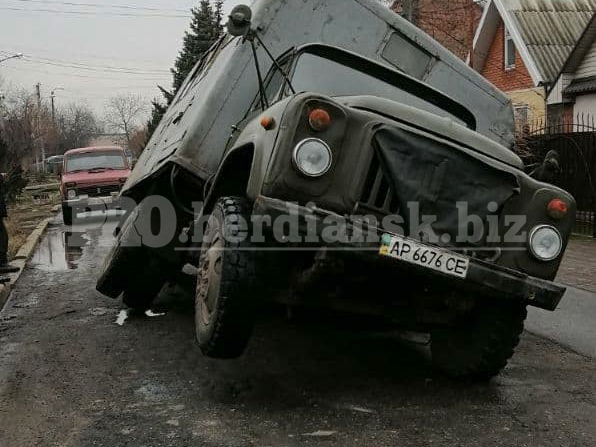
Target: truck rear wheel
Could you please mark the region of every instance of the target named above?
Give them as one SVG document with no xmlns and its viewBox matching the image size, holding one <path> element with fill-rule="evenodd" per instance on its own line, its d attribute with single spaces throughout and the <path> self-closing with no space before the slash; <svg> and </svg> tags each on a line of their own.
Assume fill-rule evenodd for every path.
<svg viewBox="0 0 596 447">
<path fill-rule="evenodd" d="M 513 355 L 523 330 L 527 312 L 525 305 L 517 304 L 505 304 L 478 308 L 466 323 L 458 327 L 442 328 L 431 331 L 431 343 L 432 359 L 434 366 L 448 375 L 455 378 L 470 378 L 480 380 L 487 380 L 499 374 Z"/>
<path fill-rule="evenodd" d="M 142 274 L 137 274 L 131 277 L 123 292 L 123 303 L 130 308 L 136 311 L 143 312 L 150 309 L 153 302 L 169 278 L 169 270 L 153 259 L 148 260 L 146 259 Z"/>
<path fill-rule="evenodd" d="M 201 248 L 195 300 L 195 323 L 196 335 L 201 351 L 207 356 L 227 359 L 239 357 L 244 351 L 250 338 L 254 324 L 254 301 L 251 296 L 256 292 L 256 281 L 254 252 L 246 249 L 251 247 L 247 241 L 233 241 L 230 237 L 236 237 L 247 231 L 250 220 L 250 209 L 246 200 L 236 197 L 227 197 L 217 200 L 206 227 Z"/>
<path fill-rule="evenodd" d="M 62 207 L 62 211 L 63 221 L 66 226 L 72 226 L 73 222 L 73 214 L 74 216 L 73 208 L 67 205 L 63 204 Z"/>
<path fill-rule="evenodd" d="M 97 282 L 96 289 L 104 295 L 116 299 L 123 293 L 123 303 L 134 310 L 143 311 L 149 309 L 154 299 L 159 293 L 173 272 L 173 267 L 156 256 L 151 256 L 147 249 L 143 246 L 135 225 L 138 219 L 146 218 L 147 213 L 142 204 L 125 218 L 114 245 L 107 256 L 101 269 Z"/>
</svg>

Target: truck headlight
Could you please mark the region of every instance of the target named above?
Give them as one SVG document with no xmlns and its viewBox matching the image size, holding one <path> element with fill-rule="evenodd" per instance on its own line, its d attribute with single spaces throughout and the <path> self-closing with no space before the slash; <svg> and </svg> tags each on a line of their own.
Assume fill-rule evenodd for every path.
<svg viewBox="0 0 596 447">
<path fill-rule="evenodd" d="M 328 172 L 332 164 L 332 154 L 331 150 L 327 144 L 321 140 L 316 138 L 309 138 L 298 143 L 293 153 L 293 161 L 297 169 L 306 176 L 313 177 L 319 177 Z"/>
<path fill-rule="evenodd" d="M 67 198 L 71 200 L 76 198 L 77 194 L 76 195 L 76 190 L 72 189 L 69 189 L 67 193 Z"/>
<path fill-rule="evenodd" d="M 561 254 L 563 245 L 562 236 L 556 228 L 548 225 L 539 225 L 530 231 L 529 242 L 529 247 L 532 254 L 540 261 L 551 261 L 557 258 Z"/>
</svg>

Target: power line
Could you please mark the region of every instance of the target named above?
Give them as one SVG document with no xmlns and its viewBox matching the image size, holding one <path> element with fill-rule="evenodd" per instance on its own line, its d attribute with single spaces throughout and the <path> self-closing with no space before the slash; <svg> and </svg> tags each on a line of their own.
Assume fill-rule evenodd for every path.
<svg viewBox="0 0 596 447">
<path fill-rule="evenodd" d="M 131 80 L 130 77 L 112 77 L 92 75 L 83 75 L 77 74 L 56 72 L 52 72 L 41 70 L 37 70 L 28 68 L 18 67 L 14 67 L 7 64 L 3 64 L 1 68 L 27 72 L 38 73 L 53 76 L 57 76 L 72 77 L 93 79 L 116 80 Z M 170 82 L 170 80 L 165 77 L 135 78 L 135 81 L 145 80 L 146 81 L 153 81 L 157 83 L 162 82 Z M 126 75 L 126 72 L 121 74 Z"/>
<path fill-rule="evenodd" d="M 71 68 L 92 71 L 104 71 L 110 73 L 123 73 L 138 74 L 155 75 L 170 74 L 170 70 L 160 69 L 149 69 L 125 67 L 121 67 L 100 65 L 94 65 L 78 62 L 74 62 L 48 58 L 25 55 L 22 59 L 28 62 L 37 63 L 48 65 L 52 65 L 67 68 Z M 0 53 L 9 54 L 15 54 L 5 50 L 0 50 Z"/>
<path fill-rule="evenodd" d="M 14 1 L 26 3 L 47 4 L 55 4 L 69 6 L 101 8 L 108 8 L 132 10 L 164 12 L 184 13 L 188 15 L 188 10 L 182 9 L 171 9 L 151 7 L 143 7 L 126 5 L 110 4 L 88 3 L 73 2 L 49 0 L 12 0 Z"/>
<path fill-rule="evenodd" d="M 124 58 L 120 58 L 114 57 L 112 53 L 108 56 L 103 55 L 101 56 L 96 56 L 92 54 L 84 53 L 77 53 L 69 49 L 69 54 L 78 59 L 89 58 L 102 62 L 107 61 L 120 63 L 124 62 L 128 63 L 151 64 L 155 63 L 155 59 L 147 60 L 133 59 L 128 57 Z M 36 53 L 38 52 L 45 53 L 63 54 L 63 49 L 58 52 L 54 49 L 43 48 L 27 46 L 20 43 L 13 43 L 3 42 L 3 45 L 7 45 L 10 46 L 11 50 L 0 50 L 0 52 L 13 54 L 17 52 L 22 52 L 26 54 L 29 51 Z M 93 63 L 89 63 L 88 65 L 93 65 Z"/>
<path fill-rule="evenodd" d="M 192 16 L 188 14 L 184 15 L 180 14 L 150 14 L 136 13 L 92 11 L 72 11 L 38 8 L 29 8 L 31 9 L 14 7 L 0 7 L 0 10 L 23 12 L 37 12 L 72 15 L 93 16 L 103 16 L 126 17 L 149 18 L 161 18 L 184 19 L 188 19 Z"/>
<path fill-rule="evenodd" d="M 41 58 L 40 59 L 24 56 L 23 61 L 31 63 L 74 69 L 78 70 L 93 71 L 98 72 L 113 73 L 147 75 L 166 75 L 170 72 L 166 70 L 155 71 L 121 68 L 99 67 L 87 66 L 82 64 L 54 61 Z"/>
</svg>

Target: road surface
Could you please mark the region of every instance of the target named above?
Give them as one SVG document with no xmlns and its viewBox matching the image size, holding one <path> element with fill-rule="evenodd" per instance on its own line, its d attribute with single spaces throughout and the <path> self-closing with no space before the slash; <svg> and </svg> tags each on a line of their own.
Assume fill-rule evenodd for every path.
<svg viewBox="0 0 596 447">
<path fill-rule="evenodd" d="M 154 308 L 165 316 L 135 316 L 123 321 L 121 303 L 101 296 L 93 289 L 96 272 L 110 244 L 110 229 L 77 229 L 66 235 L 58 221 L 49 231 L 0 316 L 0 446 L 5 447 L 40 446 L 345 446 L 596 446 L 596 361 L 563 345 L 526 333 L 506 372 L 487 385 L 452 382 L 433 373 L 422 349 L 410 347 L 388 336 L 300 326 L 271 315 L 259 323 L 247 354 L 238 361 L 222 362 L 202 357 L 194 341 L 192 305 L 187 296 L 175 290 L 165 291 Z"/>
</svg>

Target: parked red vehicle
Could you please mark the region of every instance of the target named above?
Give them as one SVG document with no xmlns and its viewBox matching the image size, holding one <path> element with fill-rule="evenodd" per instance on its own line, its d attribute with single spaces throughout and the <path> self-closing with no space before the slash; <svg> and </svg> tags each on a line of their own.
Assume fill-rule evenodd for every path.
<svg viewBox="0 0 596 447">
<path fill-rule="evenodd" d="M 71 150 L 65 153 L 61 181 L 62 211 L 65 225 L 72 225 L 73 219 L 78 212 L 93 210 L 104 210 L 118 207 L 120 190 L 130 175 L 131 169 L 124 150 L 120 147 L 90 147 Z"/>
</svg>

